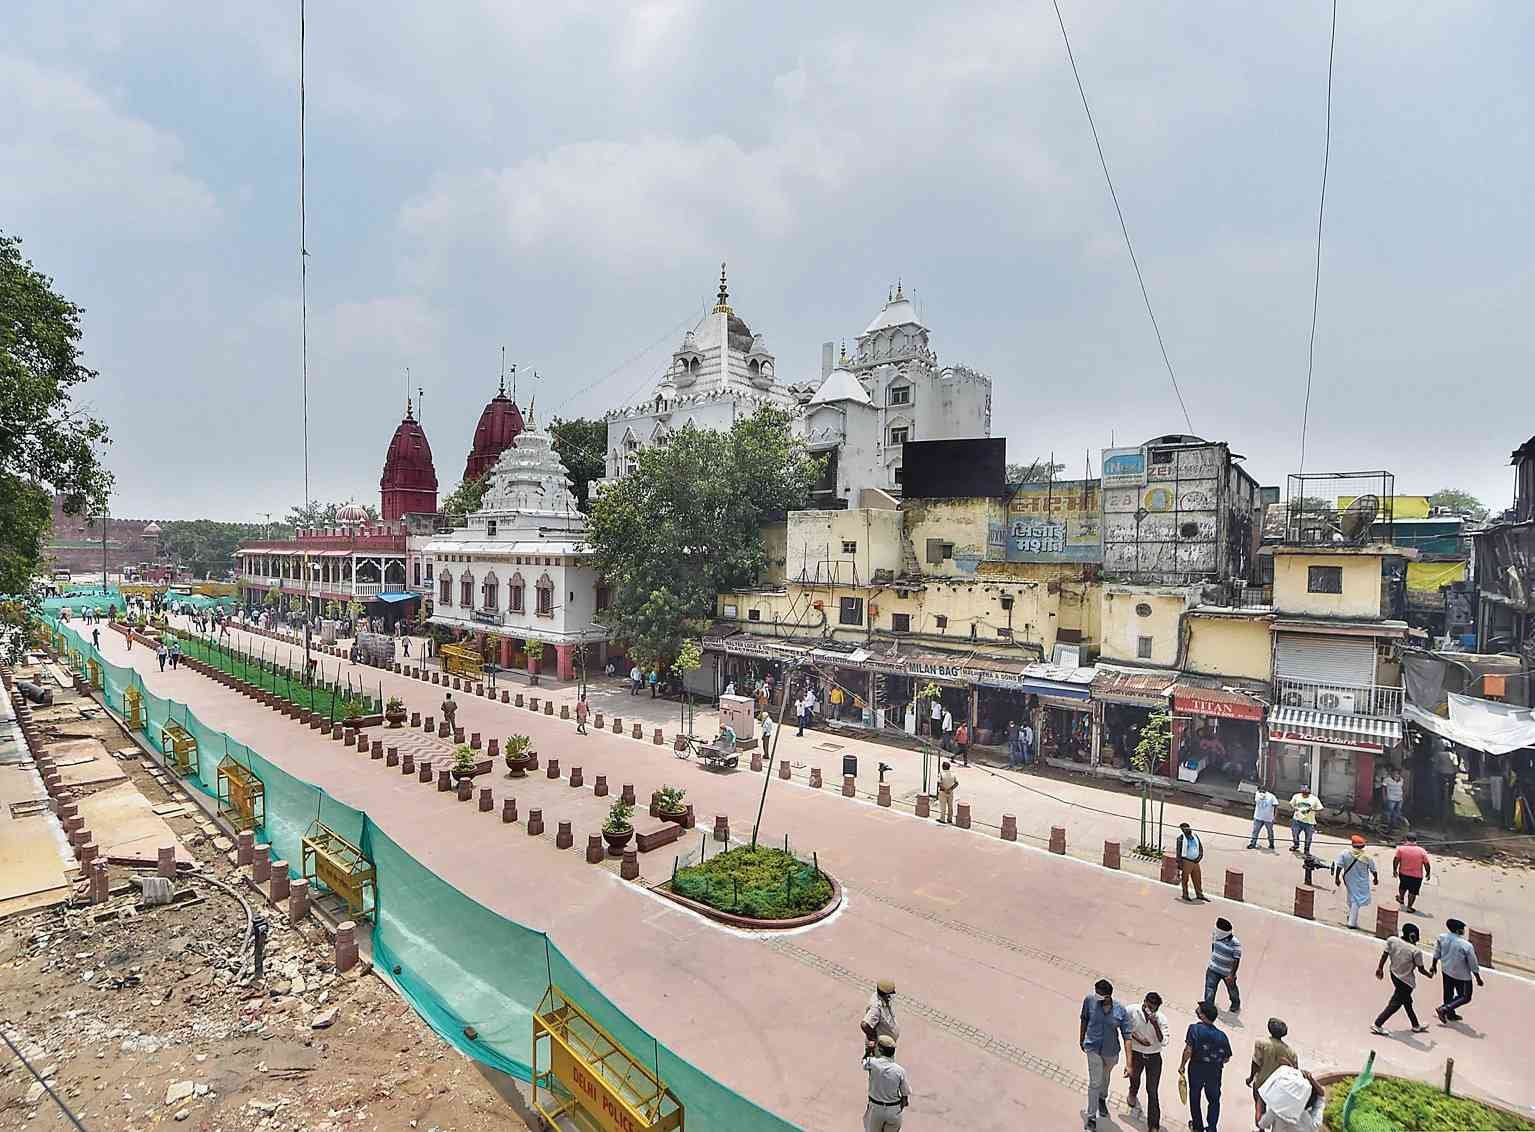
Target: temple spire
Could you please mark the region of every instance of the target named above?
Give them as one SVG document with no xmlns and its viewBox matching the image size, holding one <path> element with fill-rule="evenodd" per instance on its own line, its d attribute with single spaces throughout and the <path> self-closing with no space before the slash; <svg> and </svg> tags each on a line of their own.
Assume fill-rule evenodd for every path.
<svg viewBox="0 0 1535 1132">
<path fill-rule="evenodd" d="M 728 294 L 726 270 L 726 264 L 722 260 L 719 287 L 716 306 L 713 308 L 714 312 L 729 314 L 733 313 L 728 301 Z"/>
</svg>

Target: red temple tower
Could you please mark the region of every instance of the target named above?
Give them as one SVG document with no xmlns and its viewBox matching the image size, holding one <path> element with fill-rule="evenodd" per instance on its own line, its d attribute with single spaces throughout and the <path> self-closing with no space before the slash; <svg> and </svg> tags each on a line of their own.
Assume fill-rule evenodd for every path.
<svg viewBox="0 0 1535 1132">
<path fill-rule="evenodd" d="M 476 479 L 492 468 L 505 449 L 515 446 L 516 437 L 526 429 L 523 415 L 513 400 L 506 395 L 504 377 L 498 393 L 484 408 L 475 430 L 472 447 L 465 466 L 464 480 Z"/>
<path fill-rule="evenodd" d="M 411 403 L 408 397 L 406 414 L 396 429 L 389 446 L 380 483 L 382 498 L 382 518 L 387 521 L 398 519 L 408 513 L 435 513 L 437 509 L 437 495 L 438 483 L 430 447 L 423 428 L 413 417 Z"/>
</svg>

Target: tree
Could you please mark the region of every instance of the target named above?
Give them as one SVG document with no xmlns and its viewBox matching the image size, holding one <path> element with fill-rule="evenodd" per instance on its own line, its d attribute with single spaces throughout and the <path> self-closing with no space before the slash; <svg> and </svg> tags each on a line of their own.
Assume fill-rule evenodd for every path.
<svg viewBox="0 0 1535 1132">
<path fill-rule="evenodd" d="M 268 529 L 265 524 L 234 523 L 202 519 L 189 521 L 173 521 L 165 523 L 159 541 L 162 552 L 173 561 L 187 564 L 197 577 L 220 577 L 231 568 L 234 553 L 242 543 L 263 539 Z"/>
<path fill-rule="evenodd" d="M 1489 513 L 1489 509 L 1478 498 L 1463 490 L 1445 487 L 1428 496 L 1431 507 L 1440 507 L 1478 521 L 1485 519 Z"/>
<path fill-rule="evenodd" d="M 668 444 L 640 450 L 636 470 L 602 492 L 593 502 L 588 540 L 599 572 L 610 588 L 611 606 L 597 616 L 639 658 L 658 664 L 677 656 L 686 637 L 698 636 L 712 614 L 717 593 L 752 584 L 769 563 L 760 528 L 766 518 L 804 505 L 821 465 L 791 433 L 789 415 L 766 407 L 723 432 L 686 427 L 674 434 Z"/>
<path fill-rule="evenodd" d="M 483 503 L 483 497 L 489 485 L 489 471 L 478 476 L 464 481 L 439 504 L 439 512 L 449 515 L 465 515 L 479 511 Z"/>
<path fill-rule="evenodd" d="M 556 418 L 549 429 L 555 450 L 565 464 L 570 476 L 578 505 L 583 512 L 590 512 L 590 484 L 592 480 L 603 478 L 606 471 L 605 455 L 607 438 L 607 426 L 604 421 L 581 418 L 566 420 Z"/>
<path fill-rule="evenodd" d="M 107 426 L 73 406 L 71 390 L 98 375 L 83 364 L 79 350 L 82 310 L 53 289 L 52 281 L 20 254 L 21 241 L 0 231 L 0 532 L 0 594 L 15 595 L 0 606 L 0 650 L 16 656 L 24 645 L 33 579 L 41 568 L 44 543 L 51 522 L 52 494 L 60 495 L 66 515 L 105 506 L 112 476 L 100 465 L 97 449 L 108 442 Z"/>
<path fill-rule="evenodd" d="M 1006 468 L 1006 482 L 1011 483 L 1041 483 L 1056 480 L 1065 469 L 1065 464 L 1036 459 L 1028 463 L 1007 463 Z"/>
<path fill-rule="evenodd" d="M 308 505 L 294 505 L 283 521 L 285 526 L 298 528 L 332 527 L 341 525 L 338 516 L 340 509 L 349 504 L 332 502 L 326 505 L 312 500 Z M 362 505 L 370 521 L 377 521 L 380 517 L 377 507 L 371 504 Z"/>
</svg>

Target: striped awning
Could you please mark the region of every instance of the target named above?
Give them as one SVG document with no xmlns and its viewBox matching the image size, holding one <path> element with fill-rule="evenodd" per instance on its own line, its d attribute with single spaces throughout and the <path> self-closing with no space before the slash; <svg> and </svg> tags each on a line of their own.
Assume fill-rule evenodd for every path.
<svg viewBox="0 0 1535 1132">
<path fill-rule="evenodd" d="M 1295 740 L 1388 749 L 1400 742 L 1403 732 L 1401 721 L 1327 712 L 1288 706 L 1276 706 L 1270 710 L 1268 718 L 1270 740 Z"/>
</svg>

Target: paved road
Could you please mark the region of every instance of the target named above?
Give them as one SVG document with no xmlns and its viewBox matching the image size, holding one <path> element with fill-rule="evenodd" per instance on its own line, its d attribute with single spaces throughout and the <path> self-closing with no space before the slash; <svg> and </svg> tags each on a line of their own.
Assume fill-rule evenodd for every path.
<svg viewBox="0 0 1535 1132">
<path fill-rule="evenodd" d="M 801 935 L 762 940 L 721 931 L 554 847 L 490 820 L 465 822 L 456 804 L 188 671 L 160 674 L 143 651 L 125 652 L 116 633 L 103 636 L 114 663 L 136 663 L 152 691 L 186 702 L 205 719 L 374 817 L 402 846 L 491 908 L 551 933 L 593 981 L 660 1039 L 759 1103 L 810 1129 L 857 1128 L 863 1097 L 855 1023 L 874 979 L 895 978 L 904 1025 L 901 1058 L 911 1072 L 915 1101 L 906 1127 L 983 1129 L 1070 1128 L 1079 1124 L 1083 1068 L 1076 1044 L 1076 1011 L 1095 978 L 1106 975 L 1131 996 L 1151 987 L 1162 992 L 1180 1034 L 1200 993 L 1212 922 L 1218 913 L 1233 917 L 1246 949 L 1242 978 L 1247 1009 L 1230 1027 L 1239 1064 L 1227 1074 L 1229 1106 L 1238 1120 L 1245 1109 L 1240 1084 L 1253 1039 L 1270 1013 L 1284 1016 L 1308 1068 L 1354 1068 L 1373 1047 L 1381 1069 L 1432 1079 L 1450 1055 L 1465 1086 L 1528 1105 L 1532 1100 L 1519 1039 L 1535 1004 L 1535 985 L 1493 973 L 1464 1025 L 1378 1040 L 1368 1034 L 1369 1019 L 1388 996 L 1371 976 L 1379 945 L 1368 938 L 1244 905 L 1183 906 L 1166 886 L 979 833 L 936 827 L 907 814 L 773 779 L 765 830 L 812 848 L 849 889 L 842 914 Z M 544 755 L 647 791 L 667 781 L 685 785 L 702 821 L 727 813 L 735 830 L 747 829 L 763 780 L 749 772 L 719 776 L 673 758 L 669 750 L 607 733 L 578 737 L 569 723 L 465 696 L 459 723 L 487 734 L 531 733 Z M 602 808 L 588 793 L 538 777 L 515 787 L 520 805 L 542 804 L 550 830 L 562 815 L 574 819 L 578 847 Z M 414 709 L 435 712 L 441 689 L 367 670 Z M 648 880 L 670 872 L 670 855 L 643 858 Z M 1142 1127 L 1116 1106 L 1115 1125 Z"/>
</svg>

